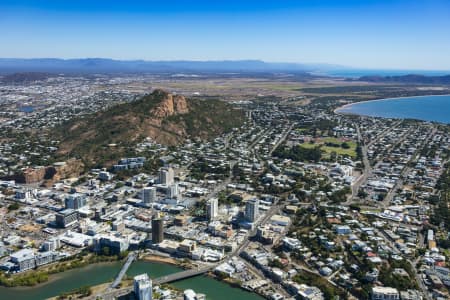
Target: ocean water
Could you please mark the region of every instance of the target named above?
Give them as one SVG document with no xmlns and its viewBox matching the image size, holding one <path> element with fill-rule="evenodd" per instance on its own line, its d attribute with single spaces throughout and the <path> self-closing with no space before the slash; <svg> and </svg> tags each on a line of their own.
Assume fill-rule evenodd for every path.
<svg viewBox="0 0 450 300">
<path fill-rule="evenodd" d="M 407 119 L 414 119 L 428 121 L 433 121 L 441 123 L 450 124 L 450 95 L 445 95 L 441 96 L 421 96 L 415 97 L 393 98 L 355 103 L 337 109 L 335 113 L 353 114 L 377 117 Z"/>
</svg>

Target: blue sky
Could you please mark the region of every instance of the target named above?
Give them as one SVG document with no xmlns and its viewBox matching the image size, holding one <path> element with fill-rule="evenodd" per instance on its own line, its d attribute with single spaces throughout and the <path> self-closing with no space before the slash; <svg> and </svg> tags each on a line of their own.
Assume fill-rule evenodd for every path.
<svg viewBox="0 0 450 300">
<path fill-rule="evenodd" d="M 205 1 L 166 1 L 102 0 L 18 1 L 0 0 L 0 57 L 17 57 L 21 58 L 50 57 L 68 58 L 99 57 L 122 59 L 168 60 L 205 60 L 258 59 L 275 62 L 326 63 L 364 68 L 397 69 L 450 70 L 450 0 L 436 0 L 333 0 L 329 1 L 301 0 L 255 1 L 251 0 Z"/>
</svg>

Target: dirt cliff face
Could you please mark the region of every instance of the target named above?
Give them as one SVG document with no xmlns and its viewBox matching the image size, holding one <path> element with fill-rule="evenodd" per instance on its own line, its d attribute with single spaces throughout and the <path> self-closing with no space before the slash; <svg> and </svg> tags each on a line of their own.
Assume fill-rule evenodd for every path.
<svg viewBox="0 0 450 300">
<path fill-rule="evenodd" d="M 63 164 L 58 166 L 54 166 L 55 172 L 52 178 L 49 178 L 57 181 L 58 180 L 74 177 L 78 177 L 84 170 L 84 165 L 80 160 L 76 159 L 69 159 Z"/>
<path fill-rule="evenodd" d="M 27 169 L 23 172 L 24 178 L 25 183 L 29 184 L 41 182 L 44 178 L 46 172 L 46 168 L 44 167 L 38 167 L 34 168 L 29 168 Z"/>
<path fill-rule="evenodd" d="M 45 186 L 51 186 L 57 181 L 73 177 L 77 177 L 83 173 L 85 167 L 81 160 L 75 159 L 70 159 L 65 162 L 63 162 L 50 166 L 29 168 L 23 171 L 23 173 L 5 177 L 2 179 L 9 180 L 14 180 L 19 183 L 24 183 L 28 184 L 41 183 Z"/>
</svg>

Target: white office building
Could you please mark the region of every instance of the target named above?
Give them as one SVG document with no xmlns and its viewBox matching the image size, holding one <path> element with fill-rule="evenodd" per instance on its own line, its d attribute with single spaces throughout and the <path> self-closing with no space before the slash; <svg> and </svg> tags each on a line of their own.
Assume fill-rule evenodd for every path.
<svg viewBox="0 0 450 300">
<path fill-rule="evenodd" d="M 394 288 L 390 287 L 384 287 L 376 286 L 372 288 L 372 292 L 371 299 L 374 300 L 399 300 L 400 298 L 398 290 Z"/>
<path fill-rule="evenodd" d="M 42 250 L 45 251 L 54 251 L 61 247 L 61 243 L 59 238 L 57 237 L 53 237 L 46 241 L 42 244 Z"/>
<path fill-rule="evenodd" d="M 134 277 L 134 282 L 133 287 L 134 285 L 134 291 L 136 299 L 141 300 L 151 300 L 152 298 L 152 281 L 151 281 L 146 273 L 143 274 L 139 275 L 138 275 Z"/>
<path fill-rule="evenodd" d="M 169 186 L 168 185 L 166 196 L 171 199 L 178 199 L 179 197 L 179 189 L 178 184 L 173 184 Z"/>
<path fill-rule="evenodd" d="M 170 167 L 166 168 L 161 168 L 159 174 L 159 183 L 168 186 L 174 184 L 174 170 Z"/>
<path fill-rule="evenodd" d="M 218 199 L 216 198 L 211 198 L 213 199 L 209 199 L 207 203 L 207 212 L 209 220 L 214 220 L 218 215 Z"/>
</svg>

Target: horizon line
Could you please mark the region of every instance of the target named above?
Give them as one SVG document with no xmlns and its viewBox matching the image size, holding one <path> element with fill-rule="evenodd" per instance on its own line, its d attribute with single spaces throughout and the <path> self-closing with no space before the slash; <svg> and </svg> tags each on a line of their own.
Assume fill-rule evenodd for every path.
<svg viewBox="0 0 450 300">
<path fill-rule="evenodd" d="M 376 67 L 363 67 L 342 65 L 338 63 L 318 62 L 303 62 L 281 61 L 271 61 L 262 59 L 254 58 L 223 59 L 208 59 L 204 60 L 200 59 L 159 59 L 155 60 L 151 59 L 133 58 L 122 58 L 100 57 L 46 57 L 0 57 L 0 60 L 37 60 L 41 59 L 70 61 L 71 60 L 84 60 L 93 59 L 117 61 L 128 62 L 140 61 L 145 62 L 196 62 L 200 63 L 205 62 L 259 62 L 271 64 L 287 64 L 313 66 L 327 66 L 332 67 L 337 70 L 365 70 L 388 71 L 416 71 L 439 72 L 450 72 L 450 69 L 442 69 L 414 68 L 408 69 L 410 68 Z"/>
</svg>

